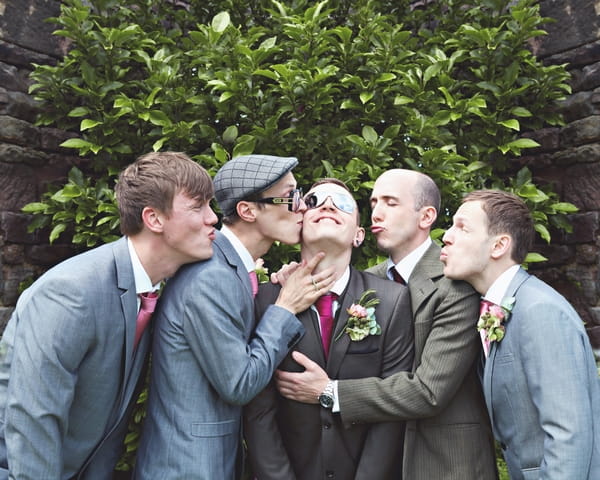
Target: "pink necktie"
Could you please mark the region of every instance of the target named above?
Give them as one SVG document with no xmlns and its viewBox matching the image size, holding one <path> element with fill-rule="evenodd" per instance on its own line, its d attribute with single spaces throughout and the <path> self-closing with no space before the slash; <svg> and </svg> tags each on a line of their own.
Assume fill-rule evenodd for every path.
<svg viewBox="0 0 600 480">
<path fill-rule="evenodd" d="M 394 281 L 401 284 L 402 285 L 406 285 L 406 281 L 404 279 L 398 272 L 395 267 L 391 269 Z"/>
<path fill-rule="evenodd" d="M 136 329 L 134 341 L 134 349 L 136 348 L 141 337 L 150 320 L 155 309 L 158 298 L 158 294 L 155 292 L 145 292 L 140 294 L 139 293 L 140 303 L 140 309 L 137 316 Z"/>
<path fill-rule="evenodd" d="M 333 311 L 333 301 L 337 299 L 337 295 L 333 293 L 329 293 L 320 297 L 316 302 L 316 307 L 319 313 L 320 319 L 322 343 L 326 359 L 327 359 L 329 351 L 334 322 Z"/>
<path fill-rule="evenodd" d="M 251 285 L 253 298 L 254 297 L 255 297 L 258 291 L 258 284 L 259 286 L 257 274 L 255 271 L 248 272 L 248 273 Z"/>
<path fill-rule="evenodd" d="M 487 329 L 482 329 L 479 331 L 484 350 L 485 357 L 487 358 L 489 354 L 490 348 L 490 341 L 486 337 L 487 333 Z M 494 305 L 494 303 L 484 299 L 480 300 L 480 317 L 484 315 L 487 311 L 488 312 L 490 307 Z"/>
</svg>

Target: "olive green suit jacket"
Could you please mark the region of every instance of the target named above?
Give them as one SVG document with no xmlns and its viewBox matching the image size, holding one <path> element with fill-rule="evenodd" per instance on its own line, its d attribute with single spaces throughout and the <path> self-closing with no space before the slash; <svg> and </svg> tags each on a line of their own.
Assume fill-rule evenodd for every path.
<svg viewBox="0 0 600 480">
<path fill-rule="evenodd" d="M 403 479 L 408 480 L 437 480 L 444 479 L 467 480 L 485 480 L 497 478 L 492 434 L 477 370 L 481 354 L 481 344 L 476 328 L 479 305 L 479 296 L 467 283 L 448 280 L 443 275 L 443 266 L 439 260 L 440 248 L 434 244 L 426 252 L 415 267 L 408 281 L 414 323 L 415 361 L 413 373 L 401 372 L 384 379 L 374 378 L 339 381 L 338 391 L 342 420 L 348 425 L 358 422 L 408 421 L 405 441 Z M 386 262 L 374 267 L 369 271 L 386 278 Z"/>
</svg>

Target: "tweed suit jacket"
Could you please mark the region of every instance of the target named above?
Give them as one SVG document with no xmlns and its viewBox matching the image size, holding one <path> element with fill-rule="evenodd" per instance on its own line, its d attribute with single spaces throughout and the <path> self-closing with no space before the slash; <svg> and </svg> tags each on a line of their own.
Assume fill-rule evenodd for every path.
<svg viewBox="0 0 600 480">
<path fill-rule="evenodd" d="M 377 479 L 398 478 L 401 474 L 401 457 L 396 453 L 401 449 L 404 425 L 400 422 L 344 427 L 338 414 L 314 404 L 304 404 L 282 398 L 272 384 L 245 408 L 245 433 L 250 456 L 256 477 L 261 480 L 311 480 L 329 478 L 373 480 Z M 334 379 L 357 378 L 376 375 L 386 377 L 398 371 L 410 371 L 413 358 L 412 322 L 407 288 L 384 280 L 372 275 L 352 269 L 346 291 L 339 297 L 340 307 L 336 312 L 336 322 L 329 355 L 325 360 L 317 314 L 311 308 L 298 315 L 307 332 L 295 349 L 307 355 L 327 371 L 329 377 Z M 359 299 L 366 289 L 375 289 L 380 302 L 376 307 L 376 318 L 382 329 L 381 336 L 370 336 L 360 341 L 352 341 L 345 333 L 335 340 L 343 329 L 348 317 L 347 308 Z M 257 299 L 257 310 L 262 312 L 276 297 L 280 287 L 269 284 L 262 286 Z M 300 367 L 289 355 L 278 368 L 289 371 L 299 371 Z"/>
<path fill-rule="evenodd" d="M 126 238 L 115 241 L 71 258 L 50 269 L 22 294 L 0 342 L 0 478 L 12 478 L 51 479 L 110 479 L 122 449 L 135 388 L 147 356 L 150 334 L 145 331 L 135 352 L 133 348 L 137 313 L 136 288 Z"/>
<path fill-rule="evenodd" d="M 156 479 L 233 480 L 240 472 L 241 408 L 267 385 L 276 367 L 303 333 L 303 327 L 296 317 L 286 309 L 273 305 L 267 308 L 255 328 L 254 304 L 248 273 L 241 259 L 225 236 L 218 232 L 213 245 L 214 253 L 211 259 L 185 266 L 167 283 L 156 314 L 147 417 L 144 424 L 134 473 L 135 479 Z"/>
<path fill-rule="evenodd" d="M 440 248 L 434 244 L 429 247 L 412 272 L 408 284 L 413 315 L 415 340 L 415 361 L 413 374 L 399 373 L 382 380 L 375 378 L 339 382 L 338 390 L 342 419 L 346 424 L 398 420 L 407 420 L 404 456 L 404 479 L 409 480 L 451 479 L 456 480 L 487 480 L 497 478 L 492 436 L 476 365 L 482 348 L 476 329 L 479 308 L 478 295 L 468 284 L 449 280 L 443 276 L 443 267 L 439 259 Z M 386 262 L 373 267 L 374 273 L 386 278 Z"/>
<path fill-rule="evenodd" d="M 484 370 L 484 391 L 496 438 L 501 442 L 511 479 L 515 480 L 560 479 L 595 480 L 600 478 L 600 382 L 592 350 L 581 319 L 567 301 L 551 287 L 520 269 L 509 286 L 506 296 L 516 298 L 511 315 L 506 323 L 505 335 L 501 342 L 493 342 Z"/>
</svg>

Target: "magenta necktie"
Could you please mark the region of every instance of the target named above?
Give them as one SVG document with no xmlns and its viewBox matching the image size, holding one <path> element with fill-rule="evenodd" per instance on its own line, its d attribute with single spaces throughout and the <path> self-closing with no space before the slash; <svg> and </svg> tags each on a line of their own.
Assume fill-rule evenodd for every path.
<svg viewBox="0 0 600 480">
<path fill-rule="evenodd" d="M 140 299 L 140 309 L 137 316 L 135 337 L 134 340 L 134 348 L 136 348 L 141 337 L 148 324 L 155 309 L 158 298 L 157 292 L 145 292 L 138 295 Z"/>
<path fill-rule="evenodd" d="M 398 272 L 395 267 L 391 269 L 394 281 L 401 284 L 402 285 L 406 285 L 406 281 L 404 279 Z"/>
<path fill-rule="evenodd" d="M 254 271 L 250 271 L 252 272 L 248 272 L 251 285 L 252 289 L 252 293 L 253 297 L 255 297 L 258 291 L 258 280 L 257 273 Z"/>
<path fill-rule="evenodd" d="M 319 313 L 320 319 L 322 343 L 326 359 L 327 359 L 329 351 L 334 322 L 333 311 L 333 302 L 337 299 L 337 295 L 334 293 L 329 293 L 320 297 L 316 302 L 316 307 Z"/>
</svg>

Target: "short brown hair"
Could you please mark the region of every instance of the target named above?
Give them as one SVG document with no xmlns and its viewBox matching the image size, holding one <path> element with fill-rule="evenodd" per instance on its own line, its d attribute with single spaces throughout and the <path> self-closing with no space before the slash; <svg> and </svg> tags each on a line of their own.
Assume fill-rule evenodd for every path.
<svg viewBox="0 0 600 480">
<path fill-rule="evenodd" d="M 207 202 L 213 197 L 213 183 L 207 171 L 183 152 L 152 152 L 141 156 L 121 172 L 115 188 L 120 217 L 120 227 L 122 234 L 131 236 L 138 233 L 143 229 L 142 212 L 145 207 L 153 207 L 169 215 L 171 211 L 174 198 L 176 194 L 181 192 L 202 203 Z"/>
<path fill-rule="evenodd" d="M 479 201 L 488 218 L 488 233 L 492 235 L 507 234 L 513 238 L 513 245 L 510 257 L 519 265 L 523 262 L 533 243 L 534 231 L 534 225 L 532 216 L 526 204 L 517 195 L 499 190 L 478 190 L 469 193 L 463 198 L 462 203 L 473 201 Z"/>
</svg>

